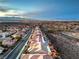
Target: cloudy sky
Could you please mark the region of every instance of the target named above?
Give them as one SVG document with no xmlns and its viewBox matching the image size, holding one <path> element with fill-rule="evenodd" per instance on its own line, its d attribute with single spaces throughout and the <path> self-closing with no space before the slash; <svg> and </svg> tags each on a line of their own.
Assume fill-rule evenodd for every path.
<svg viewBox="0 0 79 59">
<path fill-rule="evenodd" d="M 3 17 L 7 16 L 8 18 L 8 16 L 23 17 L 27 18 L 40 19 L 48 19 L 46 20 L 51 19 L 51 20 L 58 19 L 62 19 L 62 20 L 66 19 L 70 20 L 68 19 L 72 20 L 76 19 L 74 20 L 79 20 L 79 0 L 0 0 L 0 17 Z"/>
</svg>

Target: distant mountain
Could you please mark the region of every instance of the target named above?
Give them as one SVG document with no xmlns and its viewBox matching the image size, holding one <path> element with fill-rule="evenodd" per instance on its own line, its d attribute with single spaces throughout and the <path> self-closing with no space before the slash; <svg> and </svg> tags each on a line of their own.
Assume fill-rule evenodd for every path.
<svg viewBox="0 0 79 59">
<path fill-rule="evenodd" d="M 0 22 L 21 22 L 25 23 L 29 22 L 32 23 L 30 22 L 35 23 L 41 22 L 39 21 L 41 20 L 36 20 L 28 18 L 24 18 L 16 17 L 0 17 Z"/>
<path fill-rule="evenodd" d="M 24 18 L 16 17 L 0 17 L 0 21 L 15 21 L 20 20 L 24 20 Z"/>
</svg>

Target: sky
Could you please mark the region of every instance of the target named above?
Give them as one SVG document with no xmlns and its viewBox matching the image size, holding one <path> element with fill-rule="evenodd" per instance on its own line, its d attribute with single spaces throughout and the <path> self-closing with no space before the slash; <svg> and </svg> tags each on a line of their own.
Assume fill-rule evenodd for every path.
<svg viewBox="0 0 79 59">
<path fill-rule="evenodd" d="M 61 20 L 59 19 L 64 20 L 79 20 L 79 0 L 0 0 L 0 17 L 10 17 L 11 16 L 16 17 L 27 18 L 45 20 Z"/>
</svg>

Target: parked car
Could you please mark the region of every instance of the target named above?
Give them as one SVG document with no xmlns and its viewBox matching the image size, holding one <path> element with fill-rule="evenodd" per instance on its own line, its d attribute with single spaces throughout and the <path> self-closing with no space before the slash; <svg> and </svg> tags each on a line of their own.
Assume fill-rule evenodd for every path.
<svg viewBox="0 0 79 59">
<path fill-rule="evenodd" d="M 2 47 L 0 47 L 0 55 L 4 50 L 4 48 Z"/>
</svg>

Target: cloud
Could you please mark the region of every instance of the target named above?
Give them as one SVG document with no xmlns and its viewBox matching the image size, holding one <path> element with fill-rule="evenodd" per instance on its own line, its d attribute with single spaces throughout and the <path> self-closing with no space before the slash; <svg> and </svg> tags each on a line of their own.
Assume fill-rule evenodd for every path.
<svg viewBox="0 0 79 59">
<path fill-rule="evenodd" d="M 13 17 L 24 17 L 24 18 L 27 18 L 27 17 L 33 17 L 42 14 L 43 11 L 44 11 L 45 8 L 44 9 L 42 8 L 42 9 L 40 9 L 38 8 L 30 11 L 30 10 L 26 10 L 26 11 L 20 9 L 9 8 L 9 6 L 5 6 L 5 5 L 3 6 L 3 5 L 0 5 L 0 17 L 9 17 L 9 16 L 13 16 Z M 43 9 L 43 10 L 42 10 Z"/>
<path fill-rule="evenodd" d="M 26 17 L 31 17 L 36 16 L 41 14 L 38 12 L 27 12 L 29 13 L 22 11 L 17 11 L 15 12 L 9 12 L 4 15 L 6 16 L 10 16 L 19 17 L 28 18 Z"/>
<path fill-rule="evenodd" d="M 34 12 L 30 11 L 32 12 L 28 12 L 21 10 L 16 10 L 8 8 L 0 8 L 0 17 L 6 17 L 4 16 L 9 17 L 9 16 L 18 17 L 23 17 L 24 18 L 36 16 L 41 14 L 41 12 L 39 11 L 32 11 Z"/>
<path fill-rule="evenodd" d="M 22 13 L 22 11 L 10 10 L 12 9 L 8 10 L 10 9 L 0 9 L 0 16 L 7 16 L 18 15 Z"/>
<path fill-rule="evenodd" d="M 0 6 L 0 16 L 6 16 L 6 14 L 14 14 L 14 10 L 11 9 L 13 8 L 9 8 L 5 6 Z"/>
<path fill-rule="evenodd" d="M 10 9 L 5 7 L 6 6 L 0 6 L 0 11 L 2 12 L 6 12 Z"/>
</svg>

